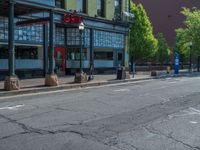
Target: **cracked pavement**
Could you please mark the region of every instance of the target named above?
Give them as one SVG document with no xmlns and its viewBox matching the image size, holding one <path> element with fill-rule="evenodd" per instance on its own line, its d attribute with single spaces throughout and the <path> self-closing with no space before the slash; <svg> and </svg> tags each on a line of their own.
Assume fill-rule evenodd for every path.
<svg viewBox="0 0 200 150">
<path fill-rule="evenodd" d="M 0 150 L 92 150 L 182 150 L 200 150 L 200 77 L 183 77 L 181 78 L 172 78 L 146 81 L 142 81 L 131 83 L 113 85 L 73 90 L 75 91 L 52 93 L 41 95 L 18 96 L 14 98 L 1 98 L 0 103 Z"/>
</svg>

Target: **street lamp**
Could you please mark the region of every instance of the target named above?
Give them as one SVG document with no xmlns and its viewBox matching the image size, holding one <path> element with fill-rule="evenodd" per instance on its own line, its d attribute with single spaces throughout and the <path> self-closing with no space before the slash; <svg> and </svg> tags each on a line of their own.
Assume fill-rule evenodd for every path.
<svg viewBox="0 0 200 150">
<path fill-rule="evenodd" d="M 83 22 L 81 22 L 79 26 L 80 38 L 80 74 L 82 71 L 82 53 L 83 45 L 82 47 L 83 43 L 82 45 L 83 39 L 83 32 L 85 28 L 85 26 Z"/>
<path fill-rule="evenodd" d="M 189 64 L 190 62 L 189 67 L 189 71 L 191 74 L 192 64 L 192 58 L 191 51 L 192 53 L 193 44 L 191 40 L 189 44 L 190 50 L 190 56 L 189 60 L 190 58 L 189 62 L 190 60 Z"/>
<path fill-rule="evenodd" d="M 82 21 L 79 25 L 78 30 L 79 28 L 80 36 L 80 68 L 78 72 L 76 72 L 75 77 L 75 82 L 78 83 L 82 83 L 87 82 L 87 75 L 83 72 L 82 65 L 82 56 L 83 42 L 83 32 L 85 28 L 85 26 L 83 22 Z"/>
</svg>

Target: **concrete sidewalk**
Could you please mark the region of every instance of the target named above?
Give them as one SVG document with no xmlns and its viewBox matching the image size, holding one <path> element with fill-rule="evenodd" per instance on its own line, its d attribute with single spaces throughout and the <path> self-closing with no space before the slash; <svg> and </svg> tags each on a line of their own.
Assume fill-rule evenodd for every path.
<svg viewBox="0 0 200 150">
<path fill-rule="evenodd" d="M 36 78 L 32 79 L 24 79 L 20 80 L 20 85 L 21 89 L 36 87 L 39 87 L 44 86 L 45 79 L 43 78 Z M 95 79 L 92 81 L 102 81 L 113 80 L 117 77 L 114 75 L 95 75 Z M 59 83 L 60 85 L 67 84 L 72 84 L 74 80 L 74 76 L 62 76 L 64 77 L 59 77 Z M 2 80 L 0 83 L 0 90 L 3 90 L 4 84 L 4 83 Z"/>
<path fill-rule="evenodd" d="M 144 80 L 148 80 L 153 78 L 151 76 L 147 74 L 143 74 L 135 75 L 134 78 L 133 78 L 129 80 L 116 80 L 116 75 L 114 74 L 110 74 L 112 75 L 95 75 L 93 80 L 89 82 L 80 84 L 76 84 L 72 81 L 74 81 L 74 76 L 71 76 L 59 77 L 59 86 L 55 87 L 50 87 L 44 86 L 44 78 L 28 79 L 20 80 L 20 84 L 21 88 L 19 91 L 4 91 L 4 83 L 2 80 L 0 83 L 0 97 L 17 95 L 33 93 L 45 92 L 49 91 L 53 91 L 60 90 L 77 88 L 82 87 L 86 87 L 102 85 L 118 83 L 126 82 Z"/>
</svg>

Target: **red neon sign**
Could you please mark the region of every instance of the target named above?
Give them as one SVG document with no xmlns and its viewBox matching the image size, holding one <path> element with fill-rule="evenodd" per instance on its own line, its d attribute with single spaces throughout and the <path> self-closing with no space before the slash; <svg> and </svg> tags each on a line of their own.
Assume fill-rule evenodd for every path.
<svg viewBox="0 0 200 150">
<path fill-rule="evenodd" d="M 64 22 L 67 23 L 80 24 L 82 20 L 82 17 L 75 15 L 67 13 L 65 14 L 64 15 Z"/>
</svg>

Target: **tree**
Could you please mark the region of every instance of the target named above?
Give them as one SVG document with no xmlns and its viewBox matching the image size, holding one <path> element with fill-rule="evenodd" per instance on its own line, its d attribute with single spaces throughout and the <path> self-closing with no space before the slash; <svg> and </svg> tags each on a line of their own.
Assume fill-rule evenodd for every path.
<svg viewBox="0 0 200 150">
<path fill-rule="evenodd" d="M 191 53 L 193 57 L 196 56 L 200 56 L 200 10 L 196 8 L 191 9 L 185 8 L 183 8 L 183 9 L 181 12 L 185 17 L 186 18 L 184 22 L 185 26 L 185 28 L 180 28 L 176 30 L 176 46 L 175 50 L 180 53 L 184 61 L 188 56 L 189 58 L 190 51 L 189 44 L 191 40 L 193 44 L 193 48 L 191 52 Z"/>
<path fill-rule="evenodd" d="M 157 62 L 159 62 L 161 64 L 161 68 L 163 68 L 163 64 L 166 63 L 167 59 L 168 60 L 170 56 L 170 49 L 166 41 L 166 39 L 165 39 L 163 34 L 162 33 L 158 33 L 156 37 L 158 41 L 158 47 L 157 51 L 155 55 Z"/>
<path fill-rule="evenodd" d="M 141 4 L 137 5 L 135 5 L 132 1 L 131 3 L 131 12 L 135 14 L 135 19 L 133 24 L 131 28 L 130 35 L 130 47 L 129 54 L 132 59 L 136 62 L 139 61 L 149 61 L 154 55 L 157 49 L 157 41 L 153 34 L 153 31 L 152 27 L 151 22 L 150 22 L 145 10 Z"/>
<path fill-rule="evenodd" d="M 189 39 L 187 38 L 186 29 L 179 28 L 181 29 L 177 29 L 176 32 L 176 45 L 174 51 L 179 53 L 180 55 L 180 60 L 182 63 L 183 64 L 189 56 L 190 49 L 189 46 Z"/>
</svg>

